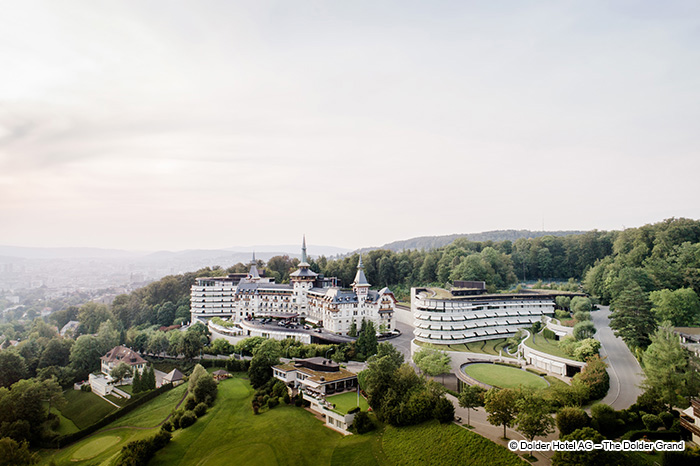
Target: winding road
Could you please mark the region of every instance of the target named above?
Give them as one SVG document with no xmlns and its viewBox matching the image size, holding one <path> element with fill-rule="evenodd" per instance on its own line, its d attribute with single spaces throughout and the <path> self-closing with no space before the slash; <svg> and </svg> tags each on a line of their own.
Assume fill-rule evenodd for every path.
<svg viewBox="0 0 700 466">
<path fill-rule="evenodd" d="M 599 306 L 600 310 L 591 312 L 592 320 L 597 330 L 595 336 L 601 343 L 601 356 L 605 358 L 608 365 L 608 372 L 610 376 L 610 389 L 608 393 L 601 401 L 617 410 L 625 409 L 635 403 L 637 398 L 643 391 L 640 387 L 643 380 L 642 370 L 638 362 L 622 339 L 615 336 L 609 325 L 610 310 L 608 306 Z"/>
</svg>

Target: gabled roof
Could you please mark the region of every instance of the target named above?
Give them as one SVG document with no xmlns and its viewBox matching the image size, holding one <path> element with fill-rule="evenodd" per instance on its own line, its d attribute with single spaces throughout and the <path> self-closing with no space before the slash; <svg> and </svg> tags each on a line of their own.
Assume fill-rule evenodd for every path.
<svg viewBox="0 0 700 466">
<path fill-rule="evenodd" d="M 107 363 L 116 364 L 123 362 L 132 366 L 147 363 L 147 361 L 141 357 L 138 353 L 124 346 L 117 346 L 101 357 L 101 360 Z"/>
</svg>

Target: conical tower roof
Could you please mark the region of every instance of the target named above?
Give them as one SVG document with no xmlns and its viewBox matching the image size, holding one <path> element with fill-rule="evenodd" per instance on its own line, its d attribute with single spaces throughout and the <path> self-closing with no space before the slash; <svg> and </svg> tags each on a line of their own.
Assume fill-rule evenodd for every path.
<svg viewBox="0 0 700 466">
<path fill-rule="evenodd" d="M 249 277 L 247 278 L 254 279 L 259 279 L 260 277 L 259 273 L 257 269 L 256 262 L 255 253 L 253 252 L 252 260 L 251 261 L 250 266 Z"/>
<path fill-rule="evenodd" d="M 360 256 L 357 267 L 357 272 L 354 281 L 352 285 L 353 287 L 360 286 L 370 286 L 365 276 L 363 268 L 362 255 Z"/>
</svg>

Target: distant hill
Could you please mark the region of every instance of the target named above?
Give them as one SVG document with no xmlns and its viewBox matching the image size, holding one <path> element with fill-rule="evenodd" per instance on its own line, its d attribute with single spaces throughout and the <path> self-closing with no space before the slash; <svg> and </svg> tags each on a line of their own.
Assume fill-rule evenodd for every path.
<svg viewBox="0 0 700 466">
<path fill-rule="evenodd" d="M 545 236 L 560 236 L 577 235 L 585 233 L 585 231 L 541 231 L 519 230 L 496 230 L 487 232 L 464 234 L 457 234 L 438 236 L 425 236 L 391 242 L 377 248 L 362 248 L 363 252 L 376 249 L 388 249 L 397 252 L 404 250 L 415 249 L 434 249 L 445 246 L 460 238 L 465 238 L 471 241 L 493 241 L 495 242 L 508 240 L 513 241 L 522 238 L 533 238 Z"/>
</svg>

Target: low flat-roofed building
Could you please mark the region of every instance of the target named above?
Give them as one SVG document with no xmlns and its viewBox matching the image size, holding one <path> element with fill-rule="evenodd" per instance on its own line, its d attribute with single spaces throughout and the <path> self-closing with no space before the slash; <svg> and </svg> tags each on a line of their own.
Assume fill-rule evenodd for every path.
<svg viewBox="0 0 700 466">
<path fill-rule="evenodd" d="M 327 426 L 333 429 L 338 430 L 345 434 L 349 433 L 348 429 L 354 419 L 354 414 L 341 413 L 335 410 L 332 404 L 327 401 L 325 396 L 358 389 L 358 380 L 356 374 L 345 369 L 335 362 L 319 357 L 314 358 L 297 359 L 285 364 L 273 366 L 273 376 L 285 382 L 289 388 L 292 395 L 301 393 L 304 399 L 310 403 L 310 408 L 324 417 Z"/>
</svg>

